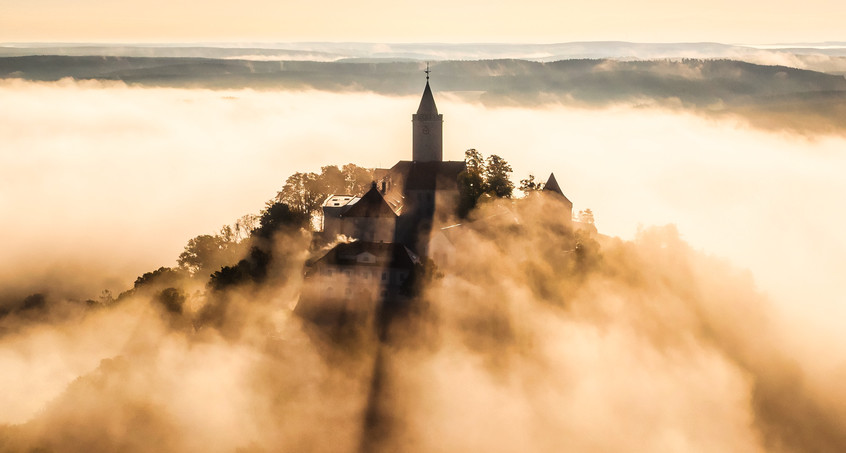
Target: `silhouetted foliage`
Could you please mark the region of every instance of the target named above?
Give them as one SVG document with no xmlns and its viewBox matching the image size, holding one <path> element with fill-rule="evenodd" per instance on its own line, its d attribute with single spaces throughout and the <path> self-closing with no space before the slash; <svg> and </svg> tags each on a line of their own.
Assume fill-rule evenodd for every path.
<svg viewBox="0 0 846 453">
<path fill-rule="evenodd" d="M 364 193 L 373 179 L 373 170 L 367 169 L 351 164 L 346 164 L 341 170 L 336 166 L 323 166 L 320 173 L 295 173 L 288 178 L 282 190 L 278 192 L 275 201 L 287 204 L 291 210 L 308 214 L 310 218 L 319 218 L 323 201 L 331 194 L 348 194 L 355 195 Z"/>
<path fill-rule="evenodd" d="M 576 264 L 576 269 L 580 272 L 585 273 L 596 268 L 601 263 L 600 245 L 596 240 L 591 237 L 590 233 L 584 230 L 579 230 L 575 232 L 576 242 L 575 250 Z"/>
<path fill-rule="evenodd" d="M 259 226 L 253 232 L 253 236 L 263 239 L 270 239 L 275 232 L 283 230 L 294 230 L 302 228 L 308 229 L 310 220 L 310 217 L 308 213 L 291 209 L 285 202 L 268 202 L 259 219 Z"/>
<path fill-rule="evenodd" d="M 165 309 L 170 313 L 179 314 L 183 313 L 183 307 L 186 300 L 186 297 L 180 289 L 170 287 L 161 291 L 156 298 L 157 301 L 162 304 Z"/>
<path fill-rule="evenodd" d="M 246 257 L 233 265 L 222 266 L 211 274 L 209 285 L 212 289 L 220 290 L 230 286 L 251 282 L 258 283 L 264 280 L 267 275 L 267 268 L 273 258 L 271 238 L 278 232 L 292 232 L 308 228 L 310 224 L 310 217 L 308 213 L 291 209 L 286 203 L 278 202 L 268 202 L 258 219 L 258 227 L 252 231 L 252 245 Z"/>
<path fill-rule="evenodd" d="M 496 155 L 492 155 L 486 159 L 475 149 L 468 149 L 465 153 L 465 159 L 466 169 L 459 176 L 459 192 L 458 215 L 463 218 L 474 208 L 482 195 L 487 194 L 499 197 L 511 197 L 513 190 L 513 185 L 508 176 L 512 171 L 511 166 L 503 159 Z"/>
<path fill-rule="evenodd" d="M 485 172 L 486 192 L 491 193 L 500 198 L 511 198 L 514 186 L 509 178 L 509 174 L 513 171 L 511 166 L 503 159 L 496 155 L 492 155 L 487 158 Z"/>
<path fill-rule="evenodd" d="M 594 215 L 590 208 L 583 210 L 579 211 L 578 216 L 578 221 L 590 225 L 594 225 L 595 222 Z"/>
<path fill-rule="evenodd" d="M 484 166 L 484 157 L 475 149 L 469 149 L 465 151 L 465 158 L 466 170 L 459 174 L 459 196 L 458 215 L 463 218 L 475 207 L 480 196 L 485 193 Z"/>
<path fill-rule="evenodd" d="M 154 271 L 145 273 L 135 280 L 133 288 L 137 290 L 145 287 L 156 286 L 158 287 L 163 286 L 167 287 L 174 286 L 188 275 L 184 269 L 176 269 L 168 267 L 160 267 Z"/>
<path fill-rule="evenodd" d="M 259 216 L 251 214 L 247 214 L 239 218 L 234 224 L 232 228 L 234 233 L 235 240 L 239 242 L 249 237 L 252 231 L 258 226 Z"/>
<path fill-rule="evenodd" d="M 38 293 L 26 297 L 22 302 L 20 309 L 21 311 L 36 310 L 43 310 L 46 306 L 46 298 L 44 294 Z"/>
<path fill-rule="evenodd" d="M 535 181 L 535 175 L 531 174 L 526 178 L 520 181 L 520 185 L 519 190 L 526 196 L 527 196 L 534 192 L 543 190 L 544 186 L 544 183 Z"/>
<path fill-rule="evenodd" d="M 342 172 L 346 186 L 342 192 L 353 195 L 363 194 L 370 188 L 370 184 L 374 179 L 374 173 L 372 169 L 367 169 L 351 163 L 343 166 Z"/>
<path fill-rule="evenodd" d="M 247 257 L 241 260 L 235 266 L 226 266 L 215 272 L 211 276 L 209 286 L 215 290 L 221 290 L 231 286 L 235 286 L 247 283 L 260 283 L 267 277 L 267 269 L 272 257 L 271 253 L 258 247 L 252 247 Z"/>
<path fill-rule="evenodd" d="M 98 297 L 98 301 L 101 306 L 108 306 L 114 304 L 116 301 L 111 291 L 105 288 Z"/>
<path fill-rule="evenodd" d="M 233 262 L 236 258 L 236 250 L 231 246 L 236 243 L 231 235 L 229 238 L 221 235 L 209 235 L 205 234 L 191 239 L 186 246 L 184 251 L 179 255 L 177 262 L 179 266 L 194 275 L 208 275 L 214 270 L 219 268 L 223 265 Z"/>
<path fill-rule="evenodd" d="M 297 172 L 287 178 L 282 190 L 277 193 L 276 201 L 286 204 L 291 210 L 302 213 L 306 213 L 310 215 L 319 209 L 324 198 L 324 191 L 318 176 L 316 173 L 303 173 Z"/>
<path fill-rule="evenodd" d="M 346 178 L 343 172 L 336 166 L 322 166 L 320 175 L 318 175 L 318 180 L 320 184 L 319 191 L 327 196 L 332 193 L 346 192 L 347 184 Z"/>
</svg>

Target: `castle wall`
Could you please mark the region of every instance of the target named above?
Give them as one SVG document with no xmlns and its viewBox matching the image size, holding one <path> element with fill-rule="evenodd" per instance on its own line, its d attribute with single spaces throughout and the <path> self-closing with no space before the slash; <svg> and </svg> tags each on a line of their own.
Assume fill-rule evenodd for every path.
<svg viewBox="0 0 846 453">
<path fill-rule="evenodd" d="M 333 237 L 342 233 L 342 222 L 340 208 L 331 208 L 323 207 L 323 226 L 322 230 L 327 237 Z"/>
<path fill-rule="evenodd" d="M 387 243 L 393 241 L 396 224 L 396 218 L 386 217 L 341 217 L 341 224 L 340 233 L 350 237 L 369 242 L 383 242 Z"/>
</svg>

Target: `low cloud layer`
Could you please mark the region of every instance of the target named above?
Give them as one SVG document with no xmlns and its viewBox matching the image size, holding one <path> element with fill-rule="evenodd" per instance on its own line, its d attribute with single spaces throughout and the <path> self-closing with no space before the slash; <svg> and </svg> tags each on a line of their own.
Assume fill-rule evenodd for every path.
<svg viewBox="0 0 846 453">
<path fill-rule="evenodd" d="M 8 80 L 0 85 L 7 106 L 0 122 L 0 137 L 4 151 L 1 158 L 0 206 L 7 217 L 0 230 L 14 241 L 7 242 L 0 265 L 0 281 L 6 290 L 24 286 L 23 292 L 37 292 L 39 282 L 49 281 L 51 286 L 67 285 L 67 293 L 85 299 L 105 288 L 118 292 L 142 273 L 173 262 L 189 238 L 213 231 L 247 213 L 256 213 L 294 171 L 318 169 L 322 164 L 355 162 L 372 167 L 399 159 L 404 147 L 372 146 L 387 140 L 403 145 L 407 114 L 396 100 L 364 96 L 337 96 L 320 93 L 257 93 L 252 91 L 214 92 L 204 90 L 130 89 L 119 83 L 69 82 L 42 85 Z M 360 111 L 385 113 L 380 117 L 361 117 Z M 26 279 L 41 275 L 40 281 L 29 285 Z"/>
<path fill-rule="evenodd" d="M 116 305 L 88 310 L 74 318 L 4 318 L 4 328 L 17 324 L 15 333 L 0 337 L 4 371 L 33 378 L 7 382 L 5 424 L 0 426 L 0 451 L 60 448 L 64 451 L 174 451 L 514 451 L 602 450 L 791 452 L 796 451 L 837 452 L 846 445 L 843 426 L 846 398 L 839 384 L 844 369 L 824 374 L 829 357 L 797 353 L 810 331 L 802 323 L 779 329 L 779 314 L 746 273 L 690 248 L 672 226 L 643 230 L 632 242 L 616 239 L 582 240 L 575 252 L 556 201 L 538 197 L 519 203 L 509 216 L 492 215 L 512 208 L 491 203 L 482 207 L 477 221 L 464 229 L 452 263 L 441 267 L 442 276 L 430 282 L 412 315 L 394 319 L 381 343 L 366 324 L 335 337 L 291 314 L 299 289 L 298 260 L 277 271 L 266 284 L 194 295 L 178 315 L 140 292 Z M 225 302 L 222 316 L 213 324 L 192 324 L 204 305 Z M 275 243 L 290 253 L 308 243 L 293 236 L 279 236 Z M 838 362 L 842 364 L 844 350 L 830 347 Z M 63 371 L 64 382 L 48 371 Z"/>
<path fill-rule="evenodd" d="M 556 106 L 487 108 L 454 95 L 435 95 L 445 119 L 445 158 L 457 161 L 468 147 L 503 157 L 515 166 L 515 179 L 552 170 L 576 209 L 592 208 L 601 233 L 624 238 L 603 240 L 592 260 L 574 262 L 553 207 L 535 199 L 517 214 L 520 226 L 492 224 L 473 233 L 456 249 L 460 260 L 426 290 L 429 309 L 390 344 L 379 346 L 365 330 L 354 344 L 339 346 L 291 314 L 299 287 L 298 277 L 232 293 L 219 323 L 195 329 L 193 319 L 210 298 L 201 283 L 187 292 L 185 312 L 175 317 L 155 297 L 141 294 L 110 308 L 91 309 L 81 302 L 107 288 L 122 292 L 141 273 L 172 264 L 187 240 L 260 208 L 293 172 L 335 163 L 385 167 L 411 154 L 408 121 L 418 98 L 382 95 L 132 88 L 116 82 L 0 83 L 0 96 L 14 107 L 0 112 L 0 143 L 11 151 L 0 156 L 0 207 L 13 220 L 0 226 L 6 241 L 0 271 L 4 300 L 17 302 L 38 291 L 45 299 L 29 299 L 30 309 L 3 317 L 0 333 L 1 405 L 0 450 L 59 447 L 72 451 L 111 450 L 142 451 L 154 443 L 164 451 L 354 451 L 401 446 L 471 450 L 628 450 L 633 443 L 652 451 L 841 451 L 845 402 L 840 388 L 846 359 L 840 327 L 845 218 L 836 208 L 843 192 L 844 139 L 752 130 L 742 121 L 622 105 L 586 110 Z M 378 444 L 361 443 L 375 370 L 386 379 L 387 409 L 399 418 Z M 278 275 L 298 275 L 294 259 Z"/>
<path fill-rule="evenodd" d="M 142 273 L 173 262 L 189 238 L 214 231 L 244 214 L 257 212 L 293 172 L 350 162 L 369 167 L 388 166 L 410 154 L 409 118 L 418 98 L 312 92 L 272 92 L 129 88 L 119 84 L 63 82 L 46 84 L 6 80 L 0 87 L 11 108 L 0 112 L 0 140 L 10 152 L 2 153 L 0 202 L 11 220 L 0 227 L 8 239 L 0 269 L 4 290 L 20 297 L 36 292 L 44 281 L 63 295 L 86 299 L 106 288 L 120 292 Z M 617 106 L 601 110 L 542 107 L 485 108 L 453 96 L 438 95 L 439 108 L 445 113 L 445 159 L 460 160 L 468 147 L 501 156 L 514 165 L 516 180 L 532 172 L 542 180 L 553 170 L 577 209 L 592 208 L 604 233 L 631 239 L 639 225 L 676 223 L 687 242 L 752 270 L 761 285 L 795 315 L 829 324 L 829 313 L 840 313 L 837 295 L 844 289 L 836 270 L 844 267 L 846 218 L 835 208 L 846 188 L 840 173 L 846 166 L 843 139 L 833 137 L 809 139 L 802 136 L 754 131 L 731 119 L 711 120 L 675 111 Z M 808 307 L 805 300 L 810 293 L 816 303 Z"/>
<path fill-rule="evenodd" d="M 465 99 L 491 107 L 514 106 L 533 109 L 539 105 L 602 109 L 615 105 L 668 108 L 716 119 L 736 118 L 763 130 L 805 134 L 809 136 L 845 135 L 844 104 L 846 85 L 841 57 L 755 51 L 745 60 L 713 59 L 686 59 L 683 52 L 668 59 L 645 60 L 597 59 L 564 59 L 545 62 L 510 59 L 467 61 L 441 61 L 431 65 L 440 91 L 460 93 Z M 52 82 L 65 78 L 123 81 L 132 85 L 155 87 L 280 90 L 318 90 L 337 93 L 372 92 L 385 95 L 410 95 L 419 92 L 421 62 L 372 59 L 345 61 L 260 61 L 201 58 L 32 55 L 0 58 L 0 77 Z"/>
</svg>

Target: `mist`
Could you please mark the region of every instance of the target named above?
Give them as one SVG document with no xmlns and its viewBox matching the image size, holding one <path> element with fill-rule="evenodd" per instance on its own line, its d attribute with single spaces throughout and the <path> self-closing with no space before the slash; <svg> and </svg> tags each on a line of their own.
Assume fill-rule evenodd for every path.
<svg viewBox="0 0 846 453">
<path fill-rule="evenodd" d="M 511 59 L 467 61 L 450 60 L 433 63 L 432 69 L 437 75 L 439 91 L 461 93 L 469 102 L 480 102 L 489 107 L 511 106 L 532 109 L 542 106 L 605 109 L 619 104 L 677 110 L 715 119 L 741 118 L 754 127 L 772 132 L 784 131 L 812 136 L 846 135 L 846 126 L 843 103 L 846 81 L 836 62 L 826 55 L 780 53 L 761 57 L 760 65 L 738 60 L 681 58 L 644 60 L 608 59 L 557 59 L 546 62 Z M 334 61 L 259 61 L 224 58 L 55 55 L 45 48 L 47 54 L 0 58 L 0 77 L 40 81 L 57 81 L 65 78 L 122 81 L 132 86 L 239 90 L 247 88 L 270 91 L 315 90 L 340 93 L 375 93 L 393 96 L 417 95 L 419 88 L 420 61 L 398 61 L 377 58 Z M 805 69 L 816 58 L 821 68 Z"/>
<path fill-rule="evenodd" d="M 87 298 L 105 288 L 120 291 L 141 273 L 173 262 L 189 238 L 213 231 L 245 214 L 257 212 L 292 172 L 317 170 L 321 165 L 353 163 L 369 167 L 388 166 L 406 155 L 409 145 L 408 117 L 416 104 L 413 98 L 315 92 L 271 92 L 130 88 L 120 84 L 66 81 L 49 84 L 5 81 L 0 89 L 9 106 L 1 115 L 3 210 L 12 221 L 1 226 L 4 237 L 16 238 L 6 244 L 0 272 L 4 287 L 25 286 L 37 292 L 34 276 L 68 287 L 69 295 Z M 515 180 L 532 173 L 542 180 L 553 170 L 577 209 L 593 208 L 602 233 L 631 239 L 640 226 L 676 224 L 687 242 L 751 270 L 763 285 L 796 306 L 809 294 L 826 305 L 803 307 L 795 314 L 825 320 L 828 310 L 840 310 L 835 294 L 842 288 L 836 270 L 843 268 L 846 246 L 840 234 L 846 227 L 846 217 L 835 208 L 846 188 L 839 173 L 846 167 L 843 138 L 824 136 L 814 138 L 749 129 L 741 119 L 714 120 L 670 110 L 618 106 L 597 111 L 559 107 L 527 108 L 489 108 L 444 94 L 439 101 L 445 114 L 445 159 L 460 160 L 468 147 L 504 157 L 515 167 Z"/>
<path fill-rule="evenodd" d="M 460 160 L 468 147 L 503 157 L 515 167 L 514 179 L 553 172 L 576 210 L 592 208 L 601 234 L 595 264 L 574 264 L 559 237 L 555 209 L 533 199 L 516 215 L 525 235 L 508 235 L 509 225 L 488 225 L 459 248 L 460 261 L 424 291 L 430 308 L 411 331 L 383 352 L 393 396 L 389 408 L 403 420 L 382 445 L 433 450 L 439 441 L 447 450 L 626 450 L 635 444 L 651 451 L 836 451 L 844 445 L 841 422 L 846 402 L 837 384 L 846 358 L 838 320 L 842 318 L 840 269 L 846 268 L 846 216 L 834 207 L 842 205 L 845 140 L 839 136 L 809 136 L 751 128 L 743 118 L 701 116 L 670 109 L 619 104 L 588 110 L 557 105 L 494 107 L 446 93 L 437 100 L 445 119 L 445 159 Z M 361 93 L 143 88 L 103 82 L 38 82 L 0 81 L 0 97 L 11 107 L 0 110 L 0 209 L 5 215 L 0 285 L 11 298 L 44 291 L 55 308 L 67 299 L 95 297 L 103 288 L 121 292 L 142 272 L 172 264 L 187 240 L 259 210 L 293 172 L 352 162 L 365 167 L 387 167 L 410 153 L 409 119 L 418 99 Z M 195 332 L 185 325 L 209 301 L 202 291 L 190 297 L 184 314 L 174 319 L 145 294 L 94 313 L 69 311 L 34 323 L 6 319 L 0 345 L 5 396 L 0 447 L 12 451 L 28 446 L 72 445 L 68 450 L 115 449 L 142 451 L 155 441 L 165 451 L 358 450 L 377 342 L 365 334 L 357 347 L 339 348 L 291 314 L 300 282 L 295 278 L 231 292 L 225 320 Z M 297 254 L 282 274 L 293 275 L 306 256 Z M 494 280 L 480 263 L 488 263 L 506 278 Z"/>
<path fill-rule="evenodd" d="M 0 87 L 6 105 L 0 126 L 2 149 L 2 210 L 9 221 L 3 223 L 2 233 L 15 240 L 5 244 L 0 274 L 3 287 L 24 286 L 34 277 L 68 286 L 69 296 L 86 297 L 103 289 L 120 290 L 145 271 L 172 264 L 187 240 L 197 235 L 212 232 L 243 215 L 258 212 L 294 171 L 319 169 L 322 164 L 355 162 L 372 167 L 398 159 L 404 150 L 405 112 L 396 100 L 364 96 L 336 96 L 323 93 L 257 93 L 252 91 L 216 92 L 203 90 L 133 89 L 117 84 L 62 82 L 42 85 L 5 80 Z M 360 116 L 361 111 L 389 113 L 380 118 Z M 372 147 L 389 139 L 399 146 Z"/>
</svg>

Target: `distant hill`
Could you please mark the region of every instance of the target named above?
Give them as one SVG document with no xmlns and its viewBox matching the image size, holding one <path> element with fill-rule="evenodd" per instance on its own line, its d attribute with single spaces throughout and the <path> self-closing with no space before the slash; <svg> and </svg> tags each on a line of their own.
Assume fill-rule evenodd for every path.
<svg viewBox="0 0 846 453">
<path fill-rule="evenodd" d="M 673 98 L 690 105 L 708 105 L 717 102 L 747 102 L 756 98 L 814 92 L 833 92 L 846 90 L 846 79 L 841 76 L 780 66 L 767 66 L 728 60 L 677 60 L 629 61 L 586 59 L 541 62 L 510 60 L 448 61 L 432 63 L 433 79 L 439 91 L 483 92 L 490 101 L 498 99 L 510 102 L 538 102 L 538 94 L 566 96 L 580 102 L 601 103 L 646 98 L 658 99 Z M 262 61 L 205 58 L 25 56 L 0 58 L 0 77 L 53 82 L 62 78 L 118 80 L 131 84 L 152 86 L 273 89 L 302 88 L 335 91 L 367 91 L 391 95 L 418 94 L 422 67 L 420 62 L 373 61 L 368 62 Z"/>
<path fill-rule="evenodd" d="M 493 106 L 500 105 L 533 106 L 555 103 L 585 107 L 600 107 L 616 103 L 695 109 L 709 114 L 739 113 L 754 122 L 766 116 L 767 127 L 787 122 L 784 127 L 794 128 L 790 123 L 821 130 L 846 128 L 846 80 L 843 76 L 782 66 L 759 65 L 741 61 L 688 59 L 637 61 L 602 59 L 576 59 L 548 62 L 503 59 L 468 61 L 444 61 L 432 63 L 433 85 L 439 92 L 453 92 L 459 96 Z M 18 78 L 35 81 L 54 81 L 62 78 L 112 80 L 140 86 L 228 89 L 249 88 L 263 90 L 311 89 L 336 92 L 371 92 L 386 95 L 419 95 L 423 63 L 415 61 L 265 61 L 200 58 L 78 56 L 21 56 L 0 58 L 0 78 Z M 799 118 L 794 122 L 789 116 L 811 115 L 813 120 Z"/>
<path fill-rule="evenodd" d="M 488 43 L 391 43 L 335 42 L 255 43 L 153 44 L 17 43 L 0 44 L 0 56 L 62 55 L 67 56 L 111 56 L 189 58 L 193 57 L 214 58 L 334 61 L 347 58 L 360 59 L 377 59 L 383 61 L 436 61 L 492 59 L 520 59 L 534 61 L 550 61 L 585 58 L 642 59 L 676 58 L 731 59 L 745 60 L 788 55 L 821 55 L 846 57 L 846 43 L 805 43 L 762 46 L 736 45 L 711 42 L 685 43 L 638 43 L 618 41 L 593 41 L 544 44 Z"/>
</svg>

